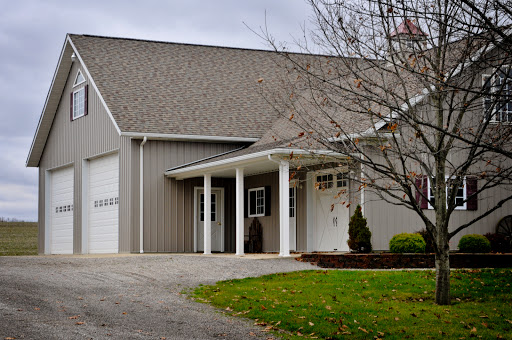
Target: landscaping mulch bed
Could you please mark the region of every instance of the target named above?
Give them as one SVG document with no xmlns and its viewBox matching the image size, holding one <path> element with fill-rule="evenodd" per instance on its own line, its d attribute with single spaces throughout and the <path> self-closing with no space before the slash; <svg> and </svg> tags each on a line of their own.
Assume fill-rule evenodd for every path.
<svg viewBox="0 0 512 340">
<path fill-rule="evenodd" d="M 382 253 L 358 254 L 349 253 L 345 254 L 315 253 L 306 253 L 301 255 L 297 260 L 303 262 L 310 262 L 322 268 L 372 269 L 389 269 L 422 268 L 435 268 L 435 254 L 404 254 Z M 450 255 L 450 268 L 508 268 L 512 267 L 512 254 L 470 254 L 454 253 Z"/>
</svg>

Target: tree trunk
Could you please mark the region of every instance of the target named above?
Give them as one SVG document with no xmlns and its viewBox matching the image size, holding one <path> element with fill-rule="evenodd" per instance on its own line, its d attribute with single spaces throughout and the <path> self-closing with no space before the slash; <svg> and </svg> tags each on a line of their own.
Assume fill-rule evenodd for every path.
<svg viewBox="0 0 512 340">
<path fill-rule="evenodd" d="M 439 233 L 444 235 L 439 235 L 437 240 L 438 244 L 438 250 L 436 253 L 435 263 L 436 267 L 436 298 L 435 302 L 440 305 L 448 305 L 451 303 L 450 294 L 450 274 L 449 251 L 449 246 L 447 236 L 445 233 Z"/>
</svg>

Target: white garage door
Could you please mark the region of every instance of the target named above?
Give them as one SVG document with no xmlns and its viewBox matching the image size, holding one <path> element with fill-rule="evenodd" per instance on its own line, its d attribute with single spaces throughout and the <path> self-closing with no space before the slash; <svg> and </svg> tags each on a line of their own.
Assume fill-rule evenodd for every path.
<svg viewBox="0 0 512 340">
<path fill-rule="evenodd" d="M 89 218 L 88 241 L 89 253 L 117 253 L 118 249 L 119 183 L 119 163 L 118 154 L 95 159 L 90 161 L 89 170 Z"/>
<path fill-rule="evenodd" d="M 51 193 L 50 214 L 50 254 L 73 254 L 73 207 L 74 167 L 69 167 L 64 169 L 52 171 L 51 175 L 50 186 Z"/>
<path fill-rule="evenodd" d="M 338 177 L 336 174 L 323 174 L 316 177 L 317 184 L 315 240 L 315 251 L 349 251 L 348 242 L 348 237 L 349 208 L 342 204 L 345 195 L 340 192 L 346 191 L 347 181 L 343 176 Z"/>
</svg>

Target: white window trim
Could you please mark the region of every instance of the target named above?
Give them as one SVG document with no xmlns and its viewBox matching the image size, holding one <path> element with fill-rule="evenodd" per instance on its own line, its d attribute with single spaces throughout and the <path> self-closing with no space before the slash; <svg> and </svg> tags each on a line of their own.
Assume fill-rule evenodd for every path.
<svg viewBox="0 0 512 340">
<path fill-rule="evenodd" d="M 72 107 L 73 112 L 73 120 L 75 120 L 81 117 L 85 116 L 85 99 L 86 101 L 85 94 L 85 87 L 82 87 L 74 91 L 73 92 L 73 104 L 72 102 L 73 108 Z M 84 96 L 83 94 L 84 101 L 83 110 L 81 114 L 82 115 L 76 115 L 75 117 L 75 94 L 81 91 L 84 91 Z"/>
<path fill-rule="evenodd" d="M 78 70 L 78 71 L 75 77 L 73 84 L 74 84 L 73 87 L 75 87 L 80 85 L 86 82 L 86 81 L 85 77 L 81 71 L 82 70 Z M 79 83 L 77 83 L 77 80 L 79 75 L 82 75 L 83 81 L 82 81 Z"/>
<path fill-rule="evenodd" d="M 266 207 L 265 206 L 266 199 L 265 196 L 265 187 L 260 187 L 256 188 L 248 189 L 247 200 L 248 213 L 248 217 L 261 217 L 265 216 Z M 251 214 L 251 195 L 249 194 L 254 191 L 262 191 L 263 193 L 263 212 L 259 214 Z M 256 204 L 256 212 L 258 207 Z M 258 202 L 254 203 L 257 204 L 257 203 Z"/>
<path fill-rule="evenodd" d="M 462 206 L 457 206 L 456 205 L 455 210 L 467 210 L 467 191 L 466 178 L 464 177 L 462 185 L 463 187 L 463 199 L 464 201 Z M 430 178 L 427 178 L 427 182 L 428 186 L 427 190 L 428 196 L 428 209 L 430 210 L 434 210 L 433 206 L 431 206 L 430 201 L 432 197 L 430 194 L 431 192 L 431 185 Z M 448 186 L 446 186 L 445 193 L 446 196 L 448 196 Z M 450 179 L 450 176 L 445 176 L 446 180 Z"/>
<path fill-rule="evenodd" d="M 490 83 L 490 93 L 494 92 L 493 91 L 495 80 L 498 75 L 499 71 L 498 70 L 503 68 L 508 70 L 512 68 L 512 65 L 503 65 L 494 70 L 493 74 L 482 74 L 482 86 L 484 86 L 486 81 L 485 78 L 490 78 L 491 82 Z M 491 114 L 491 118 L 488 122 L 495 124 L 512 124 L 512 121 L 506 121 L 496 120 L 496 105 L 494 105 L 494 108 Z M 482 106 L 484 114 L 487 114 L 485 104 L 485 95 L 482 100 Z"/>
</svg>

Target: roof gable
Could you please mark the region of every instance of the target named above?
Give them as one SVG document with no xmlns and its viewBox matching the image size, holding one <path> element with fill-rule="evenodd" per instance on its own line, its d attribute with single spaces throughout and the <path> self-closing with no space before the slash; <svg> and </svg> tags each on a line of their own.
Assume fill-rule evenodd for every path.
<svg viewBox="0 0 512 340">
<path fill-rule="evenodd" d="M 397 28 L 397 29 L 390 34 L 390 37 L 393 37 L 401 35 L 425 36 L 427 36 L 427 34 L 426 34 L 419 29 L 411 20 L 407 19 L 401 23 Z"/>
<path fill-rule="evenodd" d="M 72 65 L 74 60 L 78 59 L 82 66 L 91 84 L 98 95 L 118 133 L 120 134 L 119 128 L 97 87 L 87 68 L 70 39 L 70 35 L 67 35 L 57 65 L 45 103 L 38 124 L 26 162 L 26 167 L 36 167 L 38 166 L 53 124 L 54 119 L 64 91 Z"/>
<path fill-rule="evenodd" d="M 71 40 L 95 81 L 121 131 L 142 133 L 259 138 L 271 125 L 278 116 L 275 112 L 260 94 L 258 79 L 265 78 L 265 85 L 272 84 L 277 87 L 276 76 L 280 70 L 273 60 L 278 54 L 266 51 L 148 41 L 80 35 L 71 35 Z"/>
</svg>

